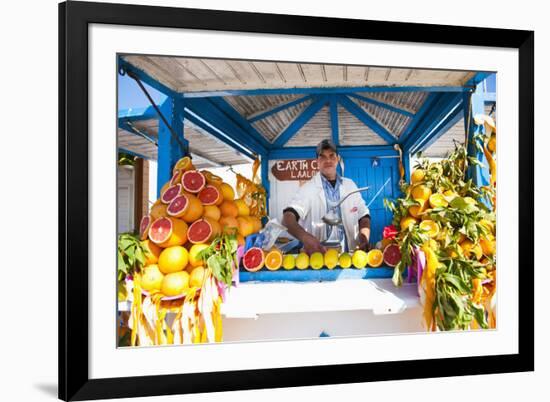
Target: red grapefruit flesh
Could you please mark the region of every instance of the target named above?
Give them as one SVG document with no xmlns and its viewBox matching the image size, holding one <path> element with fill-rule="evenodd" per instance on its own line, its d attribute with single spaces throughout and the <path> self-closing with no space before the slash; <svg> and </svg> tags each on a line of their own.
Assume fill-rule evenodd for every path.
<svg viewBox="0 0 550 402">
<path fill-rule="evenodd" d="M 401 260 L 401 254 L 399 246 L 396 244 L 390 244 L 385 247 L 383 254 L 384 263 L 389 266 L 391 267 L 395 267 Z"/>
<path fill-rule="evenodd" d="M 170 185 L 172 186 L 176 184 L 180 183 L 183 172 L 179 169 L 174 169 L 174 172 L 172 177 L 170 181 Z"/>
<path fill-rule="evenodd" d="M 182 188 L 181 184 L 178 183 L 167 188 L 161 195 L 161 201 L 165 204 L 170 204 L 172 200 L 176 198 L 182 192 Z"/>
<path fill-rule="evenodd" d="M 215 186 L 211 185 L 208 185 L 202 189 L 198 195 L 199 199 L 203 205 L 220 205 L 223 201 L 223 196 L 219 189 Z"/>
<path fill-rule="evenodd" d="M 196 221 L 191 224 L 188 229 L 188 233 L 187 233 L 189 242 L 195 244 L 206 243 L 210 241 L 219 234 L 220 230 L 219 224 L 209 218 L 204 218 Z"/>
<path fill-rule="evenodd" d="M 259 271 L 264 265 L 265 259 L 264 253 L 262 249 L 257 247 L 252 247 L 245 253 L 242 259 L 243 263 L 243 267 L 248 271 L 253 272 Z"/>
<path fill-rule="evenodd" d="M 152 221 L 151 217 L 148 215 L 146 215 L 142 217 L 140 224 L 140 240 L 144 240 L 147 238 L 149 229 L 151 225 Z"/>
<path fill-rule="evenodd" d="M 168 240 L 172 234 L 173 228 L 171 220 L 165 217 L 160 217 L 154 221 L 151 225 L 149 229 L 149 236 L 150 240 L 157 244 L 160 244 Z"/>
<path fill-rule="evenodd" d="M 176 217 L 181 217 L 186 213 L 189 206 L 188 198 L 185 194 L 181 194 L 174 197 L 167 208 L 168 215 Z"/>
<path fill-rule="evenodd" d="M 206 184 L 206 180 L 204 176 L 199 172 L 194 170 L 192 171 L 187 171 L 182 175 L 181 182 L 184 190 L 190 193 L 198 193 L 204 188 Z"/>
</svg>

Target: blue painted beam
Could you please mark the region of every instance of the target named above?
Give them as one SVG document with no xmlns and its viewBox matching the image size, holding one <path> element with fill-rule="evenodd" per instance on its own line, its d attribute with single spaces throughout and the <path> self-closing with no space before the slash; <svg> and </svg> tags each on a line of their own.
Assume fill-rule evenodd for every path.
<svg viewBox="0 0 550 402">
<path fill-rule="evenodd" d="M 484 101 L 484 94 L 482 91 L 482 85 L 478 84 L 474 93 L 464 95 L 464 102 L 466 105 L 470 105 L 470 115 L 467 113 L 464 114 L 464 127 L 467 128 L 469 123 L 468 140 L 468 146 L 467 151 L 469 156 L 474 157 L 480 161 L 485 166 L 469 165 L 467 172 L 467 177 L 472 178 L 474 183 L 478 186 L 486 186 L 490 184 L 490 174 L 488 168 L 488 163 L 483 152 L 477 149 L 475 145 L 476 138 L 474 138 L 476 134 L 484 134 L 484 127 L 475 125 L 474 120 L 474 116 L 481 114 L 485 114 Z"/>
<path fill-rule="evenodd" d="M 134 130 L 134 128 L 129 125 L 128 122 L 122 119 L 119 119 L 118 122 L 119 122 L 118 127 L 138 137 L 145 137 L 145 139 L 152 143 L 153 143 L 158 146 L 158 141 L 153 137 L 149 135 L 146 133 L 139 133 Z"/>
<path fill-rule="evenodd" d="M 330 111 L 331 127 L 332 139 L 333 143 L 337 146 L 339 146 L 339 132 L 338 109 L 338 104 L 336 100 L 335 99 L 331 99 L 330 104 Z"/>
<path fill-rule="evenodd" d="M 462 101 L 462 94 L 456 93 L 448 93 L 439 97 L 428 113 L 427 113 L 411 135 L 407 139 L 402 146 L 403 146 L 403 152 L 414 154 L 419 151 L 425 149 L 425 144 L 429 142 L 430 137 L 438 127 L 444 124 L 444 120 L 448 119 L 451 114 L 456 108 L 460 108 Z"/>
<path fill-rule="evenodd" d="M 380 101 L 369 98 L 356 94 L 351 93 L 349 96 L 370 104 L 389 110 L 396 113 L 402 114 L 408 117 L 414 117 L 414 113 L 412 113 L 408 111 L 388 104 Z"/>
<path fill-rule="evenodd" d="M 255 159 L 255 155 L 253 151 L 249 148 L 242 144 L 236 141 L 228 134 L 221 129 L 217 127 L 211 123 L 203 119 L 191 111 L 186 108 L 183 113 L 183 117 L 191 122 L 214 137 L 242 154 L 251 160 L 251 161 Z"/>
<path fill-rule="evenodd" d="M 397 157 L 398 155 L 397 151 L 391 146 L 338 146 L 338 151 L 342 157 Z M 285 147 L 283 148 L 277 148 L 269 150 L 268 158 L 269 160 L 280 159 L 311 159 L 316 158 L 315 147 Z"/>
<path fill-rule="evenodd" d="M 340 96 L 338 99 L 339 103 L 347 110 L 351 113 L 364 124 L 370 128 L 379 136 L 383 139 L 389 144 L 397 143 L 397 138 L 389 132 L 381 125 L 377 122 L 367 113 L 359 106 L 348 98 L 347 96 Z"/>
<path fill-rule="evenodd" d="M 419 144 L 419 150 L 424 150 L 428 148 L 451 128 L 458 122 L 463 118 L 463 108 L 461 102 L 454 110 L 450 111 L 448 115 L 442 120 L 438 126 L 434 127 L 430 133 L 426 134 L 421 144 Z"/>
<path fill-rule="evenodd" d="M 326 96 L 322 96 L 318 98 L 303 111 L 274 141 L 272 147 L 276 148 L 283 147 L 308 121 L 321 109 L 329 102 L 329 98 Z"/>
<path fill-rule="evenodd" d="M 230 136 L 233 141 L 241 144 L 252 151 L 252 153 L 261 154 L 267 154 L 267 149 L 260 142 L 231 119 L 226 114 L 216 107 L 207 99 L 186 99 L 185 104 L 186 108 L 201 118 L 214 126 L 229 136 Z"/>
<path fill-rule="evenodd" d="M 188 92 L 181 95 L 186 98 L 197 98 L 221 96 L 264 95 L 301 94 L 315 94 L 319 95 L 326 94 L 348 94 L 358 92 L 463 92 L 468 89 L 461 86 L 438 86 L 426 87 L 416 86 L 398 87 L 380 86 L 376 87 L 370 86 L 364 87 L 354 87 L 344 88 L 340 87 L 320 88 L 280 88 L 258 89 L 248 89 Z"/>
<path fill-rule="evenodd" d="M 424 102 L 420 108 L 415 115 L 412 121 L 410 121 L 405 130 L 399 137 L 399 143 L 404 144 L 407 140 L 410 135 L 418 126 L 424 117 L 432 108 L 443 94 L 438 92 L 437 93 L 429 93 Z"/>
<path fill-rule="evenodd" d="M 261 158 L 261 182 L 266 191 L 266 208 L 268 215 L 269 213 L 269 200 L 270 192 L 269 171 L 268 163 L 269 161 L 267 155 Z"/>
<path fill-rule="evenodd" d="M 253 126 L 231 105 L 227 101 L 221 97 L 214 97 L 209 99 L 212 104 L 226 114 L 228 118 L 232 120 L 257 141 L 266 149 L 271 146 L 270 142 Z"/>
<path fill-rule="evenodd" d="M 313 98 L 310 94 L 291 101 L 282 104 L 274 107 L 270 109 L 253 115 L 247 118 L 248 122 L 251 123 L 261 120 L 267 117 L 277 113 L 281 111 L 297 105 L 306 101 Z"/>
<path fill-rule="evenodd" d="M 162 119 L 159 118 L 158 141 L 158 156 L 157 179 L 157 196 L 160 197 L 160 191 L 163 185 L 171 179 L 172 175 L 172 169 L 176 162 L 185 155 L 187 149 L 182 148 Z M 183 132 L 183 122 L 177 114 L 177 110 L 182 109 L 182 100 L 168 98 L 161 107 L 161 112 L 165 117 L 176 135 L 180 136 L 188 150 L 188 142 L 184 139 Z"/>
<path fill-rule="evenodd" d="M 169 97 L 176 99 L 181 97 L 181 94 L 177 92 L 153 78 L 142 70 L 129 63 L 124 60 L 119 55 L 118 60 L 118 67 L 119 73 L 121 69 L 126 71 L 130 71 L 134 72 L 139 79 L 143 82 L 154 88 Z"/>
</svg>

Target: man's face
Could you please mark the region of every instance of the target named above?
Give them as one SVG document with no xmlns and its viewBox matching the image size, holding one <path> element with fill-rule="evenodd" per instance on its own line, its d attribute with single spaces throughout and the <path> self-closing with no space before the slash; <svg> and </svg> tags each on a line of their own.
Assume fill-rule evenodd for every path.
<svg viewBox="0 0 550 402">
<path fill-rule="evenodd" d="M 322 175 L 332 177 L 336 175 L 336 169 L 339 161 L 339 157 L 333 150 L 329 149 L 324 149 L 318 157 L 318 166 Z"/>
</svg>

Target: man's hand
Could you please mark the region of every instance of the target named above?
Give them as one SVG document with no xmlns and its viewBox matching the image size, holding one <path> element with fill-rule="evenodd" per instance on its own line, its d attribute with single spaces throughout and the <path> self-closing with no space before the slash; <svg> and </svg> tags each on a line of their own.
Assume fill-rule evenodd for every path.
<svg viewBox="0 0 550 402">
<path fill-rule="evenodd" d="M 318 252 L 325 253 L 326 249 L 321 245 L 319 240 L 311 234 L 307 233 L 301 240 L 303 244 L 305 252 L 309 255 L 310 255 L 315 252 Z"/>
<path fill-rule="evenodd" d="M 368 252 L 370 248 L 370 245 L 368 241 L 363 239 L 361 235 L 361 238 L 359 244 L 357 245 L 357 249 L 362 250 Z"/>
</svg>

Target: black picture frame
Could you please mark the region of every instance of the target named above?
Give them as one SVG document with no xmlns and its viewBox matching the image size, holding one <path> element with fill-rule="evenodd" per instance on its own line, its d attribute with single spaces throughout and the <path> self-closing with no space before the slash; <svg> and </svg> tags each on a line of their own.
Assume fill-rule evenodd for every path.
<svg viewBox="0 0 550 402">
<path fill-rule="evenodd" d="M 59 4 L 59 398 L 66 400 L 81 400 L 237 390 L 453 376 L 530 371 L 534 371 L 534 247 L 532 241 L 534 234 L 534 32 L 515 30 L 298 16 L 132 5 L 80 2 L 73 1 Z M 518 267 L 519 315 L 518 336 L 519 342 L 517 354 L 338 365 L 338 370 L 333 366 L 321 366 L 118 378 L 90 379 L 88 372 L 89 363 L 88 344 L 88 299 L 88 84 L 88 25 L 93 23 L 153 27 L 187 28 L 205 30 L 311 36 L 512 48 L 519 50 L 519 200 Z"/>
</svg>

